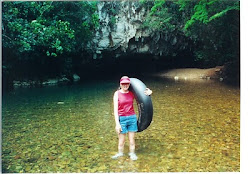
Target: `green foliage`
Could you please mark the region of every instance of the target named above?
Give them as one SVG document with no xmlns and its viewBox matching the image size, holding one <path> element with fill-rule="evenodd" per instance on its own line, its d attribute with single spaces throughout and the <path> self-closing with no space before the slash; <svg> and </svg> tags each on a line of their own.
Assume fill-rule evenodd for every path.
<svg viewBox="0 0 250 174">
<path fill-rule="evenodd" d="M 34 61 L 36 65 L 43 66 L 39 71 L 47 68 L 48 62 L 55 66 L 59 62 L 62 64 L 68 64 L 72 63 L 72 55 L 83 55 L 87 52 L 86 45 L 93 37 L 96 31 L 100 26 L 97 11 L 97 1 L 4 1 L 2 4 L 2 32 L 3 54 L 3 61 L 4 71 L 13 72 L 10 67 L 15 67 L 17 62 Z M 178 38 L 176 44 L 186 47 L 182 45 L 192 45 L 191 49 L 185 51 L 193 50 L 197 60 L 207 62 L 213 62 L 216 64 L 221 64 L 227 61 L 234 60 L 239 54 L 239 1 L 202 0 L 198 1 L 194 1 L 180 0 L 176 1 L 154 0 L 140 0 L 140 4 L 149 12 L 147 15 L 142 27 L 152 30 L 156 33 L 160 33 L 162 37 L 167 35 L 166 40 L 170 38 Z M 118 2 L 108 2 L 106 4 L 110 18 L 110 27 L 114 27 L 116 22 L 116 16 L 120 7 Z M 72 67 L 70 64 L 65 67 Z M 57 62 L 52 62 L 57 59 Z"/>
<path fill-rule="evenodd" d="M 115 16 L 111 16 L 110 23 L 110 24 L 113 28 L 114 24 L 115 26 L 116 20 Z"/>
<path fill-rule="evenodd" d="M 150 13 L 147 16 L 145 22 L 143 23 L 143 27 L 145 28 L 149 28 L 155 31 L 165 32 L 168 31 L 173 31 L 175 28 L 174 15 L 171 14 L 172 6 L 170 6 L 174 4 L 167 4 L 165 0 L 157 0 L 153 2 L 155 3 L 154 4 L 151 8 L 151 9 Z"/>
<path fill-rule="evenodd" d="M 228 61 L 233 61 L 239 57 L 239 49 L 238 45 L 239 41 L 239 15 L 238 11 L 240 10 L 239 1 L 230 1 L 210 0 L 190 1 L 184 0 L 172 1 L 156 0 L 151 6 L 151 11 L 147 16 L 143 26 L 157 32 L 165 33 L 169 36 L 171 35 L 176 37 L 184 36 L 192 41 L 193 45 L 194 55 L 197 61 L 209 64 L 222 64 Z M 146 0 L 141 3 L 146 5 Z"/>
<path fill-rule="evenodd" d="M 91 23 L 93 24 L 94 28 L 99 28 L 100 24 L 99 23 L 99 18 L 98 14 L 94 13 L 93 15 L 92 13 L 92 19 Z"/>
<path fill-rule="evenodd" d="M 185 30 L 186 29 L 191 26 L 194 22 L 199 21 L 205 24 L 207 24 L 209 22 L 208 17 L 207 5 L 206 1 L 202 0 L 196 5 L 195 6 L 194 8 L 195 12 L 193 16 L 192 16 L 190 20 L 188 20 L 185 26 Z"/>
<path fill-rule="evenodd" d="M 163 8 L 163 4 L 164 5 L 166 1 L 164 0 L 156 0 L 154 1 L 154 5 L 151 9 L 151 11 L 150 15 L 151 15 L 157 12 L 158 11 L 159 11 Z"/>
<path fill-rule="evenodd" d="M 200 0 L 197 4 L 193 4 L 193 14 L 191 14 L 189 19 L 186 21 L 184 29 L 185 29 L 185 34 L 193 40 L 197 44 L 195 50 L 195 55 L 197 60 L 202 60 L 210 64 L 224 64 L 225 62 L 238 60 L 239 56 L 239 12 L 239 1 L 228 1 L 210 0 L 212 1 L 204 0 Z M 184 6 L 188 3 L 184 3 L 186 4 L 181 6 L 184 11 L 187 7 L 189 10 L 192 6 Z"/>
<path fill-rule="evenodd" d="M 96 30 L 99 26 L 99 20 L 97 12 L 97 2 L 93 1 L 81 1 L 77 2 L 71 1 L 4 1 L 2 4 L 3 9 L 2 26 L 3 60 L 3 66 L 8 67 L 4 72 L 12 72 L 12 75 L 16 77 L 17 75 L 30 70 L 32 75 L 36 73 L 41 74 L 61 73 L 65 68 L 61 67 L 72 67 L 72 60 L 68 61 L 72 57 L 85 51 L 87 42 L 91 40 Z M 32 76 L 28 74 L 27 76 Z"/>
<path fill-rule="evenodd" d="M 181 0 L 174 2 L 179 5 L 179 11 L 184 11 L 186 8 L 190 3 L 189 1 L 184 0 Z"/>
<path fill-rule="evenodd" d="M 32 51 L 37 53 L 42 47 L 44 55 L 55 57 L 64 53 L 69 53 L 73 51 L 79 50 L 79 46 L 83 46 L 82 42 L 86 43 L 91 37 L 93 32 L 99 25 L 98 15 L 95 13 L 96 9 L 96 2 L 56 2 L 52 1 L 34 2 L 18 2 L 3 2 L 3 48 L 14 48 L 18 51 L 17 56 L 24 52 L 28 52 Z M 83 37 L 79 37 L 80 33 L 85 34 L 85 40 Z M 79 23 L 83 23 L 83 25 L 79 25 Z M 77 39 L 81 38 L 81 40 Z"/>
<path fill-rule="evenodd" d="M 191 17 L 191 19 L 186 22 L 185 27 L 186 30 L 190 27 L 196 22 L 200 22 L 204 24 L 206 24 L 216 19 L 225 15 L 226 15 L 227 12 L 231 10 L 239 10 L 239 2 L 237 1 L 229 1 L 211 0 L 212 1 L 204 0 L 200 0 L 194 7 L 194 13 Z M 178 4 L 180 4 L 180 9 L 184 9 L 187 3 L 188 2 L 183 2 Z"/>
<path fill-rule="evenodd" d="M 114 28 L 116 23 L 116 15 L 118 15 L 120 7 L 119 4 L 121 3 L 117 2 L 108 2 L 105 7 L 108 11 L 106 12 L 108 13 L 110 17 L 109 26 L 112 28 Z"/>
<path fill-rule="evenodd" d="M 231 5 L 226 7 L 227 8 L 215 14 L 209 18 L 209 21 L 211 21 L 218 18 L 224 16 L 222 15 L 226 15 L 227 12 L 231 10 L 240 10 L 240 7 L 238 2 L 234 2 L 236 3 L 232 4 L 232 7 Z"/>
</svg>

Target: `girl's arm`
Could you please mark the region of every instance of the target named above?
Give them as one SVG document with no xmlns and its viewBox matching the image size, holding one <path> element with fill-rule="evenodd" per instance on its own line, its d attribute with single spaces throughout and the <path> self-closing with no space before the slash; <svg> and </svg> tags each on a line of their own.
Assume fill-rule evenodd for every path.
<svg viewBox="0 0 250 174">
<path fill-rule="evenodd" d="M 118 111 L 118 91 L 116 91 L 113 98 L 114 108 L 114 114 L 116 126 L 115 128 L 117 133 L 119 134 L 122 130 L 120 125 Z"/>
</svg>

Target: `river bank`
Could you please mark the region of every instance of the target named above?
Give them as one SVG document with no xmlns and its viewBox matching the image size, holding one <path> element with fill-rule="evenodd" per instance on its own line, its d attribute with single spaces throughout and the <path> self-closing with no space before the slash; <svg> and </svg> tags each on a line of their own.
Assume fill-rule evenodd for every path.
<svg viewBox="0 0 250 174">
<path fill-rule="evenodd" d="M 218 66 L 211 68 L 204 69 L 198 68 L 190 68 L 172 69 L 160 72 L 155 74 L 155 76 L 177 80 L 202 80 L 200 79 L 208 80 L 212 79 L 222 81 L 232 85 L 240 86 L 240 63 L 238 62 L 228 62 L 222 66 Z"/>
<path fill-rule="evenodd" d="M 204 69 L 194 68 L 172 69 L 158 73 L 154 74 L 157 76 L 173 79 L 178 80 L 185 80 L 204 79 L 219 79 L 221 82 L 224 78 L 224 66 L 217 66 L 213 68 Z"/>
<path fill-rule="evenodd" d="M 166 78 L 176 80 L 208 80 L 212 79 L 222 81 L 231 82 L 238 85 L 240 84 L 240 68 L 234 63 L 229 63 L 222 66 L 218 66 L 211 68 L 201 69 L 203 68 L 182 68 L 168 69 L 161 71 L 151 72 L 145 73 L 150 76 L 157 77 Z M 12 88 L 28 87 L 37 86 L 53 86 L 66 84 L 78 81 L 84 80 L 84 74 L 73 74 L 71 78 L 67 78 L 66 76 L 62 76 L 57 78 L 53 78 L 40 80 L 13 80 L 8 82 L 4 81 L 3 85 L 8 86 Z M 113 78 L 113 75 L 108 74 L 108 76 L 112 76 Z"/>
<path fill-rule="evenodd" d="M 62 76 L 60 77 L 47 79 L 42 81 L 38 80 L 22 80 L 24 81 L 17 80 L 13 80 L 13 82 L 12 84 L 14 88 L 24 87 L 37 86 L 53 86 L 61 84 L 67 84 L 72 82 L 76 82 L 80 80 L 80 78 L 77 74 L 73 74 L 71 79 L 67 78 L 66 76 Z"/>
</svg>

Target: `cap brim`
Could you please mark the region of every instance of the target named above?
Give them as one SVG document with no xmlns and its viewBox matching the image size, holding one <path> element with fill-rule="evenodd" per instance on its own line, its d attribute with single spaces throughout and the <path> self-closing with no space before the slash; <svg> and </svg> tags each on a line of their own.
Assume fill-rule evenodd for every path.
<svg viewBox="0 0 250 174">
<path fill-rule="evenodd" d="M 120 82 L 122 84 L 129 83 L 130 85 L 130 81 L 129 80 L 125 80 L 125 79 Z"/>
</svg>

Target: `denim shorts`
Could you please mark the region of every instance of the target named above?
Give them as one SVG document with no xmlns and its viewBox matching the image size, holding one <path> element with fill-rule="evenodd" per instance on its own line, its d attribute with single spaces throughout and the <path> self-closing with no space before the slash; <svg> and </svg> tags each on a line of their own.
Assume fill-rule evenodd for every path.
<svg viewBox="0 0 250 174">
<path fill-rule="evenodd" d="M 133 115 L 129 116 L 121 116 L 119 117 L 120 123 L 122 129 L 121 133 L 124 134 L 126 134 L 128 132 L 137 132 L 138 130 L 137 123 L 137 119 L 136 115 Z"/>
</svg>

